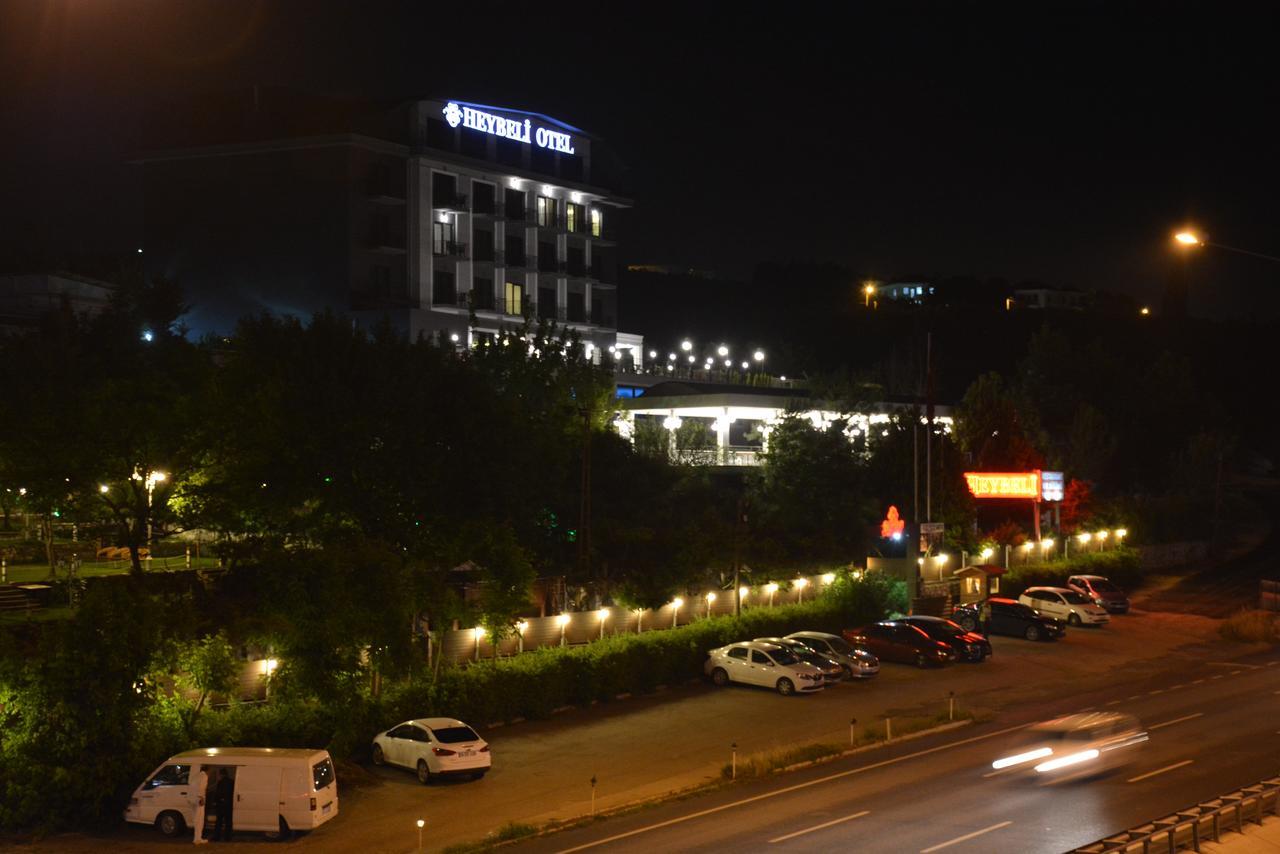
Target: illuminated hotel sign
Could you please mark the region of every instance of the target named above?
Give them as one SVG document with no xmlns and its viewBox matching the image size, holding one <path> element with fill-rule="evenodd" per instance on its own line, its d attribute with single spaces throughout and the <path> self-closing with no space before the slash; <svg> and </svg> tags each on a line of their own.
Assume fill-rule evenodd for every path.
<svg viewBox="0 0 1280 854">
<path fill-rule="evenodd" d="M 575 154 L 570 134 L 540 126 L 535 128 L 528 117 L 522 121 L 503 117 L 475 108 L 448 101 L 443 111 L 446 120 L 450 127 L 457 128 L 460 124 L 466 128 L 505 138 L 528 145 L 535 144 L 539 147 L 568 154 Z"/>
<path fill-rule="evenodd" d="M 1042 493 L 1041 497 L 1044 502 L 1058 502 L 1064 500 L 1065 483 L 1064 472 L 1041 471 L 1040 476 Z"/>
<path fill-rule="evenodd" d="M 1006 499 L 1011 498 L 1037 500 L 1041 498 L 1041 484 L 1039 471 L 1014 473 L 980 473 L 966 472 L 964 476 L 971 492 L 977 499 Z"/>
</svg>

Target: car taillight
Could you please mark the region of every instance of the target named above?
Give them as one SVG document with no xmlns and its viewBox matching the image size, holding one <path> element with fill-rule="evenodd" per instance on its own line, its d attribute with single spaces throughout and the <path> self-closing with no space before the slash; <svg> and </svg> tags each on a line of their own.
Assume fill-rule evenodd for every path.
<svg viewBox="0 0 1280 854">
<path fill-rule="evenodd" d="M 310 797 L 310 810 L 314 812 L 317 808 L 317 799 L 314 797 Z"/>
<path fill-rule="evenodd" d="M 479 752 L 490 752 L 490 749 L 488 745 L 482 746 L 484 747 L 479 748 Z"/>
<path fill-rule="evenodd" d="M 435 747 L 431 749 L 436 756 L 450 756 L 457 755 L 455 751 L 445 748 Z"/>
</svg>

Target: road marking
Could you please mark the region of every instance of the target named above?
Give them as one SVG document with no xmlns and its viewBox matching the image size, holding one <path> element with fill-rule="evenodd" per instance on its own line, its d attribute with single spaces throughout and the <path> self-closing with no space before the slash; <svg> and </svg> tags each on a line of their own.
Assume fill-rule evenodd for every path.
<svg viewBox="0 0 1280 854">
<path fill-rule="evenodd" d="M 687 821 L 807 788 L 850 776 L 956 747 L 989 739 L 1034 726 L 1034 722 L 1006 728 L 989 733 L 922 750 L 797 784 L 657 823 L 559 851 L 558 854 L 568 854 L 593 848 Z"/>
<path fill-rule="evenodd" d="M 1272 660 L 1267 662 L 1266 666 L 1273 666 L 1277 664 L 1280 664 L 1280 661 L 1276 660 Z"/>
<path fill-rule="evenodd" d="M 1185 683 L 1181 684 L 1177 684 L 1167 689 L 1171 691 L 1180 689 L 1186 687 Z"/>
<path fill-rule="evenodd" d="M 856 819 L 869 814 L 868 809 L 854 814 L 836 819 L 816 826 L 795 832 L 769 840 L 770 843 L 779 843 L 802 835 L 820 830 L 848 821 Z"/>
<path fill-rule="evenodd" d="M 945 842 L 922 850 L 919 854 L 928 854 L 976 837 L 1011 825 L 1013 821 L 1005 821 L 988 827 L 953 839 Z"/>
<path fill-rule="evenodd" d="M 1233 676 L 1235 675 L 1239 675 L 1244 672 L 1241 670 L 1235 670 L 1237 671 L 1232 671 L 1229 675 Z"/>
<path fill-rule="evenodd" d="M 1118 705 L 1124 701 L 1118 699 L 1116 700 L 1110 701 L 1105 705 L 1111 706 Z"/>
<path fill-rule="evenodd" d="M 1148 692 L 1148 695 L 1156 695 L 1164 693 L 1165 689 L 1157 689 Z"/>
<path fill-rule="evenodd" d="M 1135 783 L 1163 773 L 1177 769 L 1193 763 L 1193 759 L 1187 759 L 1159 769 L 1128 779 L 1126 783 Z"/>
<path fill-rule="evenodd" d="M 1203 677 L 1200 679 L 1195 680 L 1190 684 L 1195 685 L 1201 684 L 1206 681 Z"/>
<path fill-rule="evenodd" d="M 1261 669 L 1262 665 L 1254 665 L 1241 662 L 1205 662 L 1209 665 L 1237 668 Z"/>
<path fill-rule="evenodd" d="M 1217 674 L 1209 678 L 1216 680 L 1224 677 L 1224 674 Z"/>
<path fill-rule="evenodd" d="M 1204 712 L 1197 712 L 1172 720 L 1149 726 L 1147 730 L 1154 730 L 1190 720 L 1203 716 Z"/>
<path fill-rule="evenodd" d="M 1136 700 L 1141 698 L 1141 695 L 1132 695 L 1126 699 L 1130 700 Z"/>
</svg>

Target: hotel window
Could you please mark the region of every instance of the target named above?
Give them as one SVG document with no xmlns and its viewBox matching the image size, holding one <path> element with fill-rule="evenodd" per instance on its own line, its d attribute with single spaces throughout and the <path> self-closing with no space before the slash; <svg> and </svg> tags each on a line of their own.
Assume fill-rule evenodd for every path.
<svg viewBox="0 0 1280 854">
<path fill-rule="evenodd" d="M 557 212 L 556 199 L 544 196 L 538 196 L 537 201 L 537 225 L 542 226 L 554 226 Z"/>
<path fill-rule="evenodd" d="M 505 288 L 505 309 L 507 314 L 512 315 L 523 315 L 523 293 L 524 287 L 521 283 L 507 282 Z"/>
<path fill-rule="evenodd" d="M 582 206 L 577 204 L 570 203 L 566 205 L 566 227 L 569 232 L 578 232 L 582 225 Z"/>
<path fill-rule="evenodd" d="M 590 232 L 592 236 L 598 238 L 602 236 L 602 211 L 594 207 L 590 212 Z"/>
<path fill-rule="evenodd" d="M 505 214 L 508 219 L 515 220 L 525 220 L 525 201 L 526 197 L 523 191 L 507 188 L 504 192 Z"/>
<path fill-rule="evenodd" d="M 453 222 L 434 222 L 433 227 L 433 252 L 436 256 L 449 254 L 452 247 L 456 240 L 456 229 Z"/>
<path fill-rule="evenodd" d="M 454 305 L 457 301 L 456 281 L 453 274 L 439 271 L 434 274 L 433 291 L 433 304 L 440 305 Z"/>
</svg>

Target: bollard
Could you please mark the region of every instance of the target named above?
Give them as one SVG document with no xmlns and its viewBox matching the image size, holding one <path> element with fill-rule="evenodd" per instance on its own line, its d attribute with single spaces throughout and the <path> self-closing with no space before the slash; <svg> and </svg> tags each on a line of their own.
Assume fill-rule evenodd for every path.
<svg viewBox="0 0 1280 854">
<path fill-rule="evenodd" d="M 594 773 L 590 781 L 591 785 L 591 815 L 595 816 L 596 800 L 596 792 L 597 778 Z"/>
<path fill-rule="evenodd" d="M 731 745 L 731 779 L 736 779 L 736 755 L 737 745 L 734 741 Z"/>
<path fill-rule="evenodd" d="M 416 823 L 418 832 L 418 852 L 421 854 L 423 845 L 422 840 L 423 829 L 425 825 L 425 821 L 422 819 L 418 819 Z"/>
<path fill-rule="evenodd" d="M 949 713 L 949 721 L 954 721 L 954 691 L 949 691 L 948 701 Z"/>
<path fill-rule="evenodd" d="M 890 741 L 892 739 L 891 726 L 891 720 L 888 716 L 885 720 L 886 726 L 886 741 Z"/>
<path fill-rule="evenodd" d="M 851 717 L 849 727 L 850 746 L 851 748 L 855 746 L 855 732 L 854 732 L 857 721 L 856 717 Z"/>
</svg>

